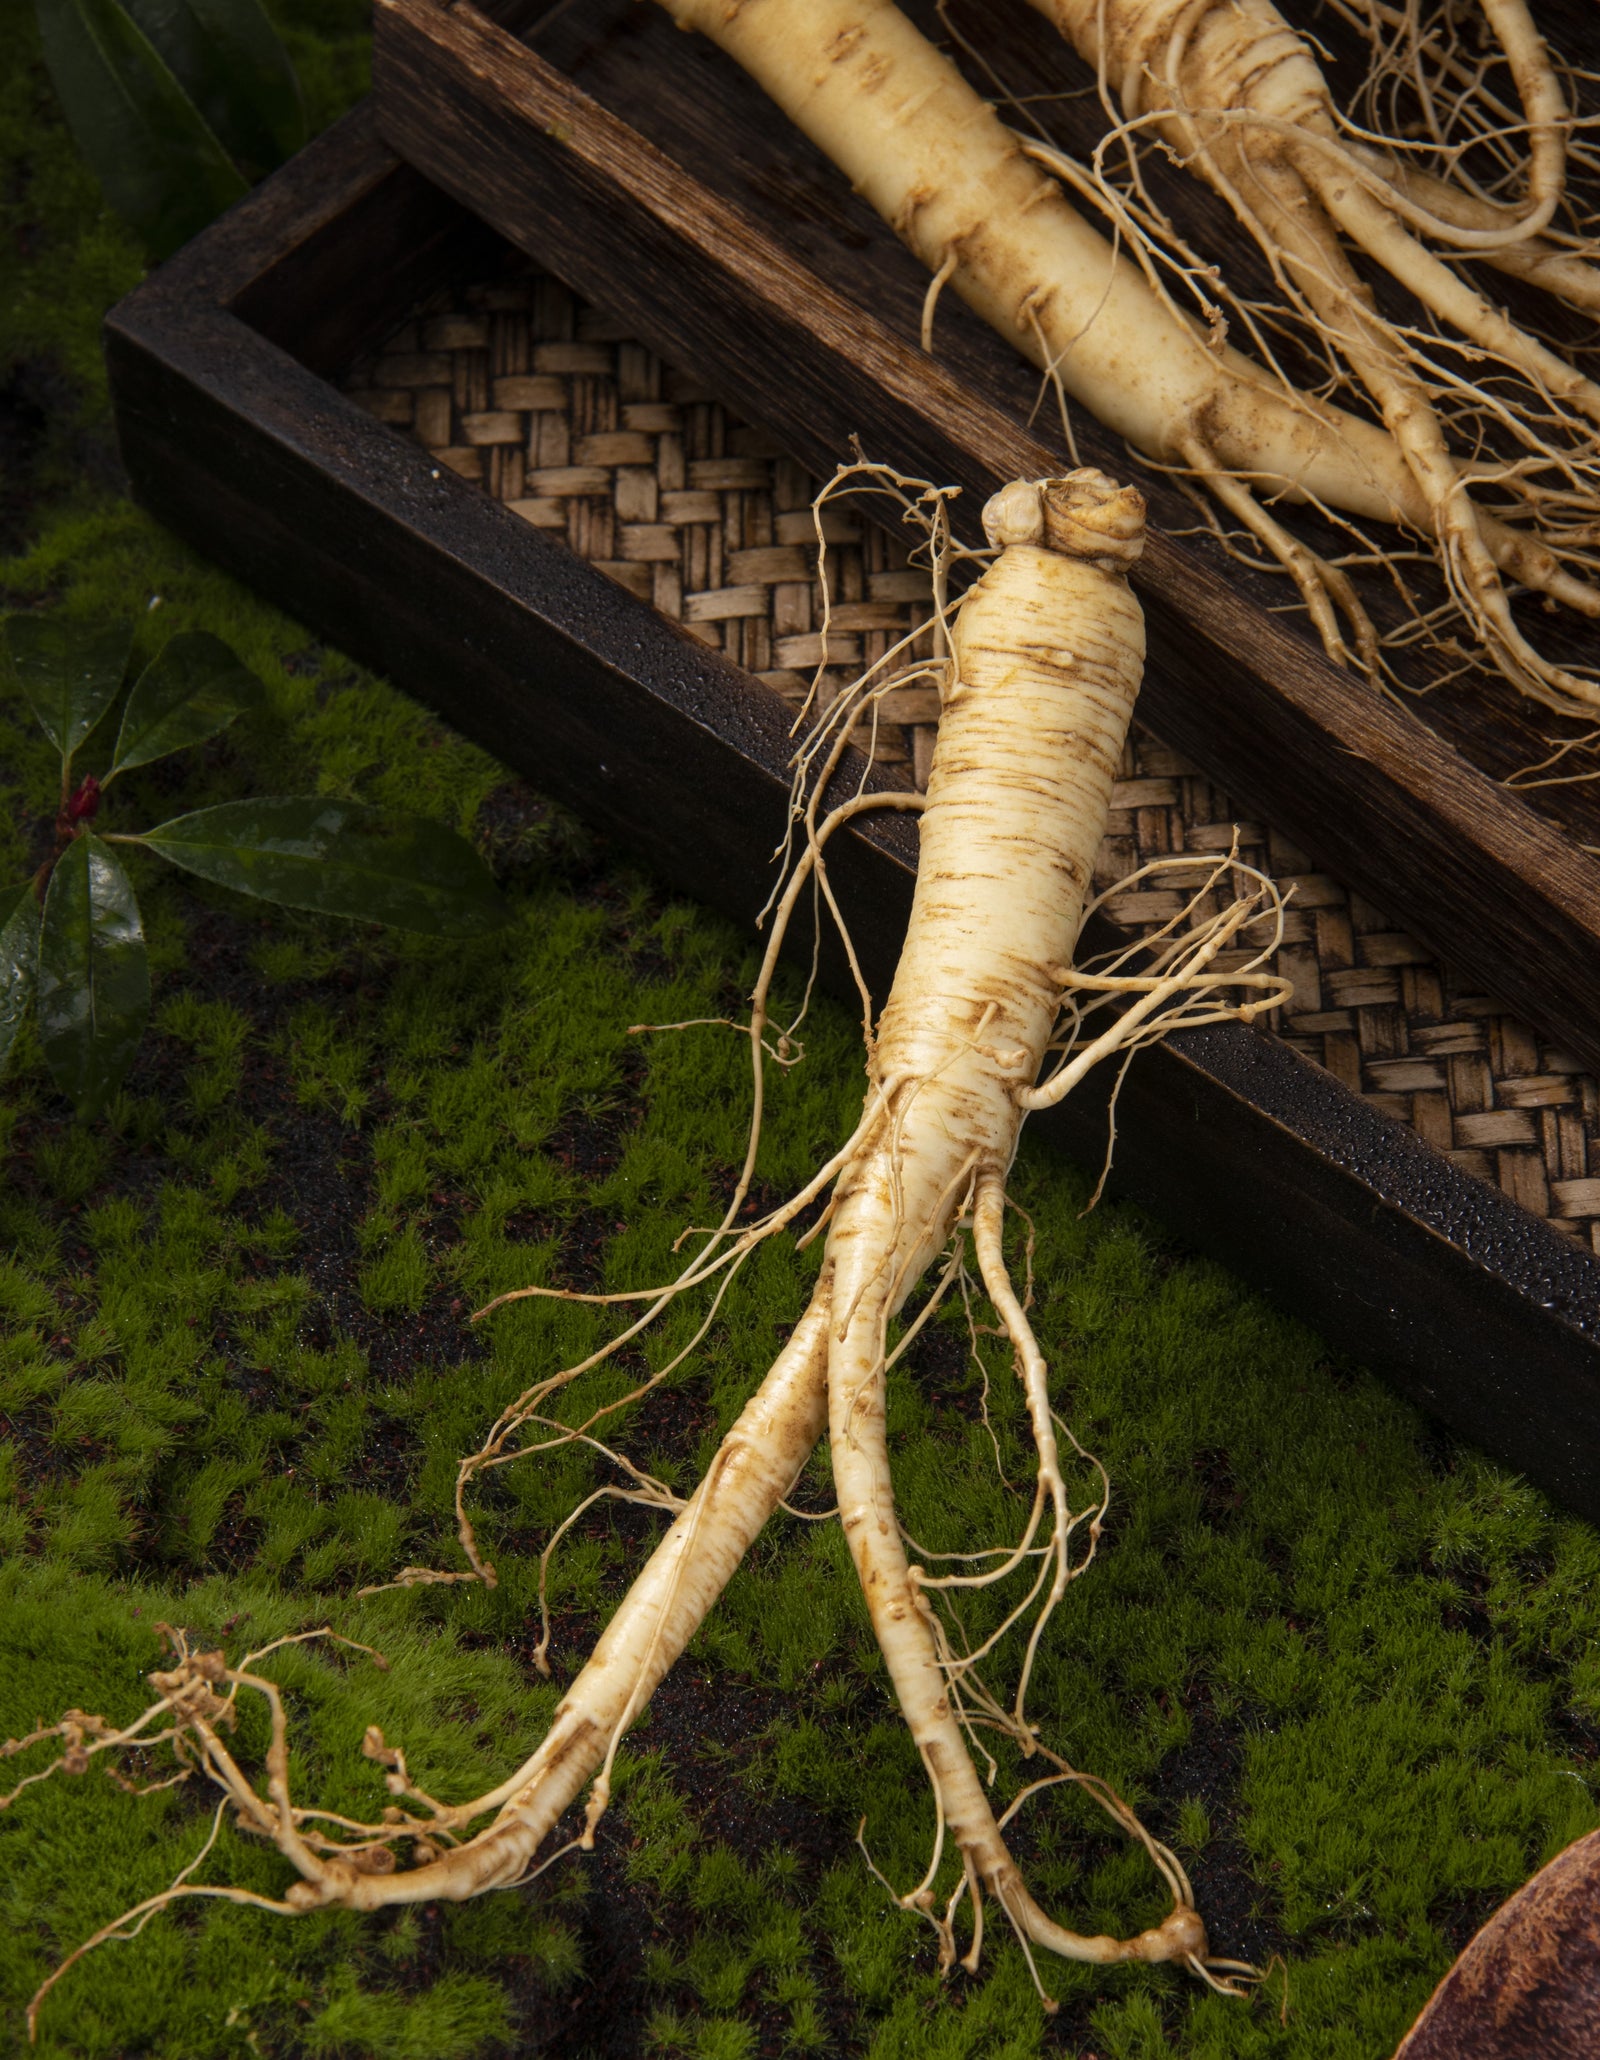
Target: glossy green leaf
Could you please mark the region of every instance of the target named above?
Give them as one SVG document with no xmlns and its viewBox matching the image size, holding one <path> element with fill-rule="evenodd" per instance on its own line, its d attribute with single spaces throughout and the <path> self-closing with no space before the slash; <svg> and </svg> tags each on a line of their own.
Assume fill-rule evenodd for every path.
<svg viewBox="0 0 1600 2060">
<path fill-rule="evenodd" d="M 0 1074 L 4 1068 L 26 1014 L 35 984 L 40 916 L 39 903 L 31 880 L 0 891 Z"/>
<path fill-rule="evenodd" d="M 125 673 L 133 635 L 132 623 L 93 628 L 38 616 L 13 616 L 5 623 L 5 639 L 13 675 L 47 735 L 68 761 L 86 740 L 114 701 Z"/>
<path fill-rule="evenodd" d="M 236 163 L 255 174 L 269 170 L 300 148 L 306 140 L 305 112 L 295 71 L 259 0 L 121 0 L 126 10 L 160 55 L 219 142 Z"/>
<path fill-rule="evenodd" d="M 134 684 L 125 709 L 113 761 L 108 777 L 201 742 L 227 727 L 240 714 L 260 703 L 262 685 L 223 641 L 206 632 L 183 632 L 171 638 Z"/>
<path fill-rule="evenodd" d="M 90 833 L 75 838 L 56 865 L 47 891 L 39 940 L 37 1003 L 41 1042 L 53 1079 L 83 1117 L 97 1114 L 124 1075 L 141 1038 L 149 1010 L 150 982 L 140 914 L 130 879 L 107 845 Z"/>
<path fill-rule="evenodd" d="M 332 798 L 292 797 L 237 801 L 177 818 L 145 834 L 141 842 L 171 862 L 216 883 L 289 906 L 437 934 L 478 934 L 501 926 L 509 916 L 486 867 L 462 837 L 430 821 Z"/>
<path fill-rule="evenodd" d="M 155 259 L 166 257 L 246 192 L 246 181 L 148 36 L 116 0 L 34 0 L 45 58 L 74 139 L 114 208 L 140 236 Z"/>
</svg>

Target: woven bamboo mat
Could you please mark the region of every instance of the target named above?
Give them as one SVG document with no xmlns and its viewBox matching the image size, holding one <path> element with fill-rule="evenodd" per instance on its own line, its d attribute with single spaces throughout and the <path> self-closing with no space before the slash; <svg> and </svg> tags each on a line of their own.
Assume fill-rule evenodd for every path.
<svg viewBox="0 0 1600 2060">
<path fill-rule="evenodd" d="M 415 438 L 447 464 L 799 705 L 823 653 L 811 503 L 818 484 L 758 430 L 738 422 L 697 381 L 667 366 L 551 277 L 516 273 L 431 302 L 350 373 L 345 389 L 363 408 Z M 1102 888 L 1164 853 L 1226 851 L 1238 825 L 1243 855 L 1293 891 L 1279 966 L 1295 990 L 1278 1028 L 1288 1043 L 1473 1174 L 1600 1252 L 1600 1087 L 1570 1058 L 1476 990 L 1267 824 L 1238 820 L 1226 796 L 1192 765 L 1137 726 L 1129 742 L 1097 871 Z M 918 620 L 929 588 L 897 537 L 841 509 L 827 514 L 831 615 L 823 702 Z M 882 704 L 875 754 L 909 783 L 925 782 L 938 706 L 933 691 L 907 687 Z M 1158 886 L 1120 896 L 1116 916 L 1134 926 L 1163 921 L 1179 907 L 1177 893 Z"/>
</svg>

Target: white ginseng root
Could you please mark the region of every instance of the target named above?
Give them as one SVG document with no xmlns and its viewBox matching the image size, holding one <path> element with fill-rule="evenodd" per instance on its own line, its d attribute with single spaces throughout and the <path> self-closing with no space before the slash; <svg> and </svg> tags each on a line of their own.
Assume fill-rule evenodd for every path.
<svg viewBox="0 0 1600 2060">
<path fill-rule="evenodd" d="M 60 1743 L 55 1761 L 18 1786 L 163 1742 L 219 1789 L 236 1825 L 276 1846 L 298 1877 L 279 1898 L 193 1880 L 198 1859 L 166 1890 L 107 1926 L 60 1967 L 32 2006 L 81 1954 L 184 1896 L 226 1897 L 284 1913 L 460 1899 L 527 1881 L 558 1855 L 545 1849 L 559 1819 L 589 1786 L 584 1828 L 558 1852 L 589 1845 L 608 1801 L 617 1747 L 828 1429 L 841 1519 L 896 1692 L 934 1790 L 938 1837 L 924 1880 L 898 1899 L 931 1918 L 950 1966 L 963 1902 L 973 1914 L 964 1966 L 976 1967 L 985 1896 L 997 1902 L 1022 1943 L 1083 1961 L 1177 1961 L 1226 1990 L 1245 1968 L 1212 1958 L 1184 1871 L 1104 1783 L 1076 1773 L 1046 1747 L 1024 1711 L 1028 1679 L 1050 1611 L 1092 1555 L 1106 1498 L 1070 1507 L 1046 1365 L 1004 1258 L 1005 1185 L 1026 1112 L 1059 1100 L 1094 1062 L 1151 1040 L 1167 1025 L 1254 1017 L 1287 993 L 1264 965 L 1282 930 L 1271 885 L 1228 858 L 1172 861 L 1200 869 L 1189 929 L 1170 924 L 1144 952 L 1075 971 L 1072 960 L 1143 661 L 1143 619 L 1124 577 L 1143 546 L 1142 498 L 1089 471 L 1004 489 L 984 514 L 990 565 L 954 611 L 944 605 L 946 497 L 930 492 L 942 655 L 919 662 L 940 677 L 943 711 L 927 794 L 859 795 L 818 820 L 818 798 L 838 766 L 851 724 L 898 675 L 868 680 L 812 758 L 797 814 L 804 835 L 763 964 L 750 1031 L 758 1083 L 781 924 L 808 882 L 831 902 L 825 847 L 834 829 L 874 804 L 918 808 L 922 843 L 911 920 L 890 998 L 868 1034 L 867 1091 L 855 1133 L 795 1199 L 735 1235 L 755 1149 L 725 1220 L 664 1290 L 581 1299 L 644 1305 L 628 1339 L 677 1293 L 731 1277 L 753 1246 L 827 1193 L 824 1257 L 805 1314 L 685 1504 L 623 1460 L 633 1498 L 674 1508 L 674 1520 L 560 1702 L 546 1737 L 525 1763 L 489 1793 L 452 1805 L 426 1794 L 376 1726 L 363 1749 L 383 1770 L 392 1805 L 367 1824 L 319 1811 L 292 1796 L 286 1710 L 257 1653 L 232 1664 L 173 1635 L 174 1665 L 152 1676 L 157 1702 L 121 1729 L 77 1711 L 6 1752 Z M 928 1312 L 958 1272 L 967 1238 L 1013 1356 L 1038 1459 L 1032 1502 L 1015 1545 L 925 1563 L 898 1524 L 885 1432 L 889 1326 L 932 1263 L 945 1260 Z M 985 1735 L 1004 1735 L 1054 1769 L 1011 1804 L 1060 1779 L 1080 1783 L 1149 1854 L 1173 1901 L 1164 1921 L 1130 1939 L 1073 1933 L 1030 1895 L 971 1755 Z M 579 1439 L 606 1452 L 595 1431 L 615 1402 L 574 1423 L 552 1413 L 580 1366 L 541 1383 L 505 1412 L 461 1477 Z M 998 1631 L 968 1651 L 938 1609 L 943 1593 L 1015 1579 L 1032 1585 Z M 248 1774 L 229 1743 L 242 1693 L 264 1697 L 272 1723 L 262 1776 Z M 977 1673 L 1007 1627 L 1032 1624 L 1015 1695 L 1003 1703 Z M 461 1507 L 468 1576 L 408 1572 L 400 1580 L 494 1578 Z M 960 1859 L 942 1914 L 933 1893 L 947 1842 Z"/>
<path fill-rule="evenodd" d="M 1402 524 L 1430 540 L 1456 605 L 1496 667 L 1522 691 L 1566 713 L 1600 710 L 1600 684 L 1540 656 L 1511 615 L 1506 577 L 1586 616 L 1600 615 L 1591 544 L 1600 506 L 1590 426 L 1600 418 L 1600 392 L 1536 339 L 1523 334 L 1408 231 L 1425 200 L 1383 212 L 1366 159 L 1340 144 L 1317 65 L 1267 0 L 1035 0 L 1123 92 L 1130 121 L 1164 121 L 1163 134 L 1233 199 L 1316 327 L 1370 394 L 1383 426 L 1348 413 L 1234 349 L 1199 260 L 1177 268 L 1200 291 L 1207 321 L 1185 307 L 1143 215 L 1060 152 L 1019 137 L 890 0 L 662 0 L 680 26 L 701 31 L 731 55 L 839 167 L 934 276 L 927 315 L 946 282 L 1068 395 L 1153 462 L 1192 475 L 1292 578 L 1330 655 L 1378 670 L 1378 637 L 1345 571 L 1295 537 L 1265 502 L 1308 500 L 1344 519 Z M 1489 0 L 1515 51 L 1535 147 L 1534 192 L 1522 213 L 1454 234 L 1486 252 L 1545 226 L 1560 188 L 1561 112 L 1537 38 L 1517 35 L 1522 0 Z M 1417 255 L 1406 279 L 1465 339 L 1467 367 L 1381 321 L 1343 254 L 1340 232 L 1394 265 L 1403 239 Z M 1475 394 L 1473 368 L 1486 356 L 1518 374 L 1534 399 L 1528 410 Z M 1514 448 L 1506 463 L 1487 459 L 1468 420 L 1480 405 Z M 1115 223 L 1116 248 L 1069 203 L 1059 179 Z M 1489 473 L 1506 506 L 1503 515 L 1474 497 L 1474 481 Z M 1461 414 L 1466 458 L 1451 448 L 1450 421 Z M 1165 107 L 1162 64 L 1182 75 Z"/>
</svg>

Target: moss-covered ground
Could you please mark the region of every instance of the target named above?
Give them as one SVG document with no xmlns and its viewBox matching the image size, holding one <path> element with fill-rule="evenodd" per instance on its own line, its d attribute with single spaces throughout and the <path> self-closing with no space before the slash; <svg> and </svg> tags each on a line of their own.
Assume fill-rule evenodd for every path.
<svg viewBox="0 0 1600 2060">
<path fill-rule="evenodd" d="M 297 1784 L 363 1814 L 384 1799 L 358 1741 L 376 1718 L 435 1792 L 485 1786 L 527 1748 L 658 1522 L 599 1504 L 555 1563 L 555 1680 L 534 1672 L 536 1547 L 601 1472 L 577 1457 L 508 1470 L 479 1504 L 504 1585 L 351 1598 L 410 1559 L 449 1566 L 453 1462 L 506 1399 L 597 1334 L 589 1314 L 548 1302 L 467 1323 L 489 1293 L 531 1280 L 634 1285 L 658 1275 L 678 1227 L 719 1206 L 742 1148 L 739 1046 L 714 1032 L 630 1041 L 627 1024 L 726 1012 L 750 977 L 749 941 L 662 891 L 430 717 L 188 554 L 127 502 L 116 480 L 95 320 L 140 268 L 61 134 L 23 0 L 0 0 L 0 273 L 3 604 L 141 620 L 143 642 L 191 625 L 223 634 L 264 677 L 270 706 L 211 747 L 127 781 L 125 821 L 253 791 L 323 790 L 427 809 L 480 838 L 516 907 L 509 933 L 466 949 L 261 910 L 151 870 L 138 878 L 158 971 L 153 1029 L 107 1121 L 75 1126 L 28 1045 L 0 1094 L 0 1735 L 77 1705 L 125 1718 L 141 1706 L 161 1619 L 234 1646 L 329 1620 L 388 1654 L 391 1671 L 302 1648 L 273 1662 L 292 1699 Z M 1086 1182 L 1056 1159 L 1025 1153 L 1017 1184 L 1039 1227 L 1040 1321 L 1064 1411 L 1112 1469 L 1117 1499 L 1100 1561 L 1059 1614 L 1032 1703 L 1053 1744 L 1118 1783 L 1187 1857 L 1218 1949 L 1290 1966 L 1290 2009 L 1215 1999 L 1172 1972 L 1047 1970 L 1064 2007 L 1047 2022 L 1015 1950 L 995 1933 L 982 1978 L 940 1986 L 926 1928 L 890 1907 L 854 1840 L 900 1885 L 920 1871 L 932 1818 L 833 1525 L 776 1524 L 636 1733 L 594 1855 L 479 1905 L 297 1921 L 193 1903 L 81 1965 L 47 2006 L 41 2051 L 59 2056 L 366 2055 L 433 2060 L 500 2054 L 867 2054 L 885 2060 L 1093 2053 L 1103 2060 L 1381 2060 L 1474 1924 L 1551 1852 L 1596 1823 L 1600 1547 L 1593 1532 L 1444 1437 L 1150 1223 L 1111 1206 L 1079 1219 Z M 23 2001 L 64 1950 L 172 1875 L 202 1843 L 209 1810 L 185 1787 L 135 1799 L 95 1774 L 32 1788 L 0 1821 L 0 2052 L 21 2051 Z M 998 1479 L 960 1321 L 936 1324 L 895 1380 L 893 1433 L 908 1528 L 934 1550 L 1005 1533 L 1022 1505 Z M 786 1245 L 763 1252 L 689 1372 L 633 1415 L 621 1442 L 672 1481 L 689 1481 L 799 1309 L 808 1264 Z M 1081 1803 L 1036 1802 L 1017 1841 L 1043 1900 L 1083 1928 L 1138 1927 L 1160 1911 L 1150 1874 Z M 778 1192 L 844 1134 L 861 1079 L 850 1023 L 820 1010 L 807 1064 L 776 1085 L 762 1178 Z M 46 831 L 54 778 L 46 749 L 12 702 L 0 707 L 0 879 L 19 878 Z M 280 11 L 321 121 L 360 88 L 366 49 L 356 0 L 294 0 Z M 225 1831 L 208 1877 L 279 1889 L 283 1864 Z M 992 1413 L 1009 1473 L 1023 1466 L 1019 1417 L 997 1364 Z M 635 1366 L 685 1335 L 685 1310 Z M 823 1461 L 801 1492 L 825 1506 Z"/>
</svg>

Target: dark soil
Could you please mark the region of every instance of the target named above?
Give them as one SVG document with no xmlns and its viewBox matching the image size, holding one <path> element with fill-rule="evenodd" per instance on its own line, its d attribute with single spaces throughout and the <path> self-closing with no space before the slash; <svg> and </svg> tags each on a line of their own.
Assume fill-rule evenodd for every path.
<svg viewBox="0 0 1600 2060">
<path fill-rule="evenodd" d="M 80 396 L 58 365 L 40 356 L 12 361 L 0 393 L 0 559 L 20 553 L 34 531 L 36 514 L 58 493 L 64 481 L 117 491 L 127 486 L 109 425 L 87 429 L 77 420 Z"/>
<path fill-rule="evenodd" d="M 1211 1823 L 1211 1837 L 1200 1854 L 1182 1854 L 1213 1951 L 1219 1957 L 1241 1959 L 1263 1968 L 1274 1954 L 1286 1953 L 1290 1942 L 1270 1893 L 1253 1875 L 1248 1852 L 1237 1834 L 1241 1816 L 1239 1790 L 1248 1719 L 1219 1714 L 1202 1686 L 1185 1704 L 1190 1721 L 1189 1738 L 1165 1757 L 1152 1784 L 1155 1797 L 1146 1818 L 1159 1837 L 1170 1838 L 1176 1827 L 1176 1803 L 1190 1797 L 1203 1804 Z"/>
</svg>

